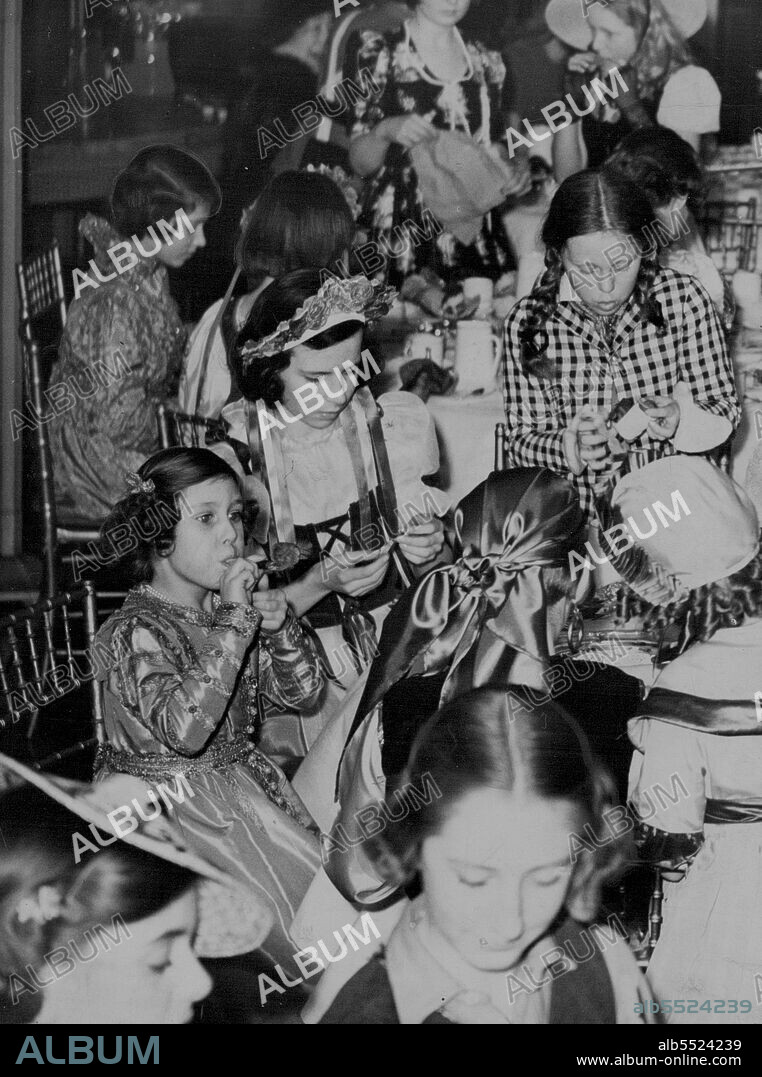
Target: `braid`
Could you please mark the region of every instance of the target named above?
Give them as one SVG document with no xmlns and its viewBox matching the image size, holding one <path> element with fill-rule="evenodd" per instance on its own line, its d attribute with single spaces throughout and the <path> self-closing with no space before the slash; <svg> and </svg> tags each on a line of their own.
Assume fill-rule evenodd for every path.
<svg viewBox="0 0 762 1077">
<path fill-rule="evenodd" d="M 653 255 L 643 257 L 634 292 L 634 297 L 639 308 L 641 324 L 650 323 L 656 327 L 660 335 L 664 335 L 667 329 L 662 310 L 652 294 L 653 285 L 659 270 L 658 256 L 654 252 Z"/>
<path fill-rule="evenodd" d="M 522 364 L 525 374 L 541 378 L 552 378 L 553 372 L 547 358 L 548 335 L 545 327 L 556 306 L 560 282 L 563 274 L 563 266 L 560 253 L 552 247 L 548 247 L 545 256 L 545 270 L 530 294 L 528 310 L 519 334 Z"/>
</svg>

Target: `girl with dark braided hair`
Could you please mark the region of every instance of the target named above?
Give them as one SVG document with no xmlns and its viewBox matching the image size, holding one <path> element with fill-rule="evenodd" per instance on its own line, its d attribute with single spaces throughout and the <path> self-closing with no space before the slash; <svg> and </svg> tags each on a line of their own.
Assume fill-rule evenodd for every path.
<svg viewBox="0 0 762 1077">
<path fill-rule="evenodd" d="M 505 324 L 504 371 L 509 466 L 544 466 L 575 481 L 584 509 L 591 511 L 596 484 L 611 473 L 613 454 L 621 449 L 610 430 L 611 416 L 638 404 L 640 429 L 626 431 L 630 448 L 648 461 L 677 452 L 704 453 L 724 443 L 732 434 L 740 415 L 732 370 L 720 321 L 708 293 L 696 280 L 659 266 L 654 214 L 645 193 L 627 178 L 601 170 L 585 170 L 566 179 L 554 196 L 540 236 L 546 248 L 545 268 L 530 294 L 516 304 Z"/>
</svg>

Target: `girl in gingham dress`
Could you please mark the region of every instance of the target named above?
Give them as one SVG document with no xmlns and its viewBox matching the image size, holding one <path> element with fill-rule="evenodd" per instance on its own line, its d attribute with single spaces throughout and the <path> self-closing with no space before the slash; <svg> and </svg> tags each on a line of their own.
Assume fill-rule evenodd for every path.
<svg viewBox="0 0 762 1077">
<path fill-rule="evenodd" d="M 587 170 L 569 177 L 554 195 L 541 235 L 546 248 L 545 269 L 529 295 L 516 304 L 505 324 L 504 390 L 507 419 L 508 466 L 545 466 L 575 481 L 583 507 L 591 513 L 595 486 L 610 473 L 613 459 L 610 420 L 615 408 L 617 417 L 635 403 L 641 405 L 643 430 L 629 442 L 629 449 L 649 461 L 674 452 L 705 453 L 728 441 L 738 423 L 740 411 L 722 328 L 709 295 L 697 280 L 659 266 L 652 209 L 644 193 L 629 180 L 602 170 Z"/>
</svg>

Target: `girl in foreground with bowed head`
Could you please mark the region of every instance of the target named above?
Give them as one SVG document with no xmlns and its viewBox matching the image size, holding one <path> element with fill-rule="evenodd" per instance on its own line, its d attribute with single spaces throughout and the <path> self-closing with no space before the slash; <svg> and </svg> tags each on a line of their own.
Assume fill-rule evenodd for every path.
<svg viewBox="0 0 762 1077">
<path fill-rule="evenodd" d="M 504 365 L 508 463 L 514 466 L 545 466 L 571 479 L 577 486 L 583 508 L 592 514 L 595 487 L 605 472 L 610 473 L 624 443 L 649 461 L 674 452 L 705 453 L 721 445 L 732 435 L 740 414 L 734 378 L 721 324 L 709 295 L 696 280 L 660 266 L 651 233 L 654 212 L 645 194 L 632 181 L 601 169 L 571 175 L 556 192 L 542 230 L 546 267 L 529 296 L 518 302 L 506 321 Z M 610 425 L 624 410 L 626 423 L 613 432 Z"/>
<path fill-rule="evenodd" d="M 385 950 L 372 956 L 341 990 L 321 1022 L 374 1024 L 481 1023 L 641 1023 L 635 1007 L 648 990 L 624 938 L 601 945 L 592 922 L 598 910 L 600 885 L 625 862 L 621 838 L 575 857 L 569 839 L 589 825 L 599 831 L 607 807 L 616 803 L 611 779 L 593 759 L 586 739 L 574 722 L 552 702 L 526 710 L 522 692 L 483 688 L 464 694 L 444 706 L 418 733 L 402 781 L 431 789 L 427 803 L 390 824 L 368 843 L 380 871 L 393 886 L 419 885 L 420 895 L 407 903 Z"/>
<path fill-rule="evenodd" d="M 435 564 L 444 547 L 442 516 L 450 506 L 448 498 L 422 480 L 439 469 L 439 455 L 432 416 L 420 399 L 407 392 L 389 392 L 376 401 L 363 383 L 373 371 L 374 357 L 362 348 L 365 324 L 387 312 L 394 292 L 363 277 L 322 281 L 317 269 L 298 271 L 279 278 L 260 295 L 239 338 L 235 374 L 244 398 L 222 410 L 232 440 L 243 443 L 248 466 L 266 482 L 270 497 L 262 512 L 270 517 L 270 538 L 296 551 L 284 590 L 297 616 L 305 615 L 319 636 L 330 678 L 318 708 L 298 723 L 290 716 L 267 716 L 263 744 L 291 759 L 304 757 L 348 688 L 355 683 L 376 650 L 375 636 L 392 603 L 415 576 Z"/>
<path fill-rule="evenodd" d="M 177 806 L 177 820 L 189 848 L 216 857 L 271 911 L 274 925 L 262 948 L 271 959 L 287 961 L 297 949 L 289 934 L 294 915 L 321 861 L 313 822 L 281 770 L 254 746 L 262 695 L 291 710 L 312 704 L 323 686 L 315 651 L 288 607 L 283 591 L 271 591 L 253 560 L 244 557 L 243 503 L 236 474 L 211 450 L 174 447 L 149 458 L 132 481 L 134 491 L 116 505 L 103 528 L 103 536 L 125 525 L 136 542 L 123 559 L 136 581 L 123 606 L 99 631 L 98 642 L 112 653 L 115 662 L 105 675 L 105 718 L 108 743 L 99 750 L 100 773 L 127 773 L 151 783 L 184 776 L 193 793 Z"/>
<path fill-rule="evenodd" d="M 108 816 L 135 797 L 140 782 L 118 776 L 93 786 L 36 772 L 14 760 L 0 755 L 0 817 L 3 823 L 0 859 L 0 1023 L 143 1025 L 187 1023 L 193 1018 L 193 1006 L 209 994 L 213 982 L 197 958 L 223 957 L 254 949 L 267 934 L 272 920 L 266 907 L 216 866 L 216 858 L 202 859 L 187 850 L 173 825 L 145 806 L 129 832 L 118 829 Z M 98 836 L 97 853 L 72 856 L 81 835 Z M 110 1046 L 105 1053 L 115 1062 Z"/>
</svg>

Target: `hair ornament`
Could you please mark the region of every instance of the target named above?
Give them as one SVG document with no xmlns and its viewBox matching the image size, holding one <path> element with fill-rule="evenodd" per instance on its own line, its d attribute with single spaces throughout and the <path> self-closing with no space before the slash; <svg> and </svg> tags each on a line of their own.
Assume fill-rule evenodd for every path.
<svg viewBox="0 0 762 1077">
<path fill-rule="evenodd" d="M 321 286 L 316 295 L 310 297 L 303 306 L 298 309 L 291 318 L 280 323 L 275 331 L 258 341 L 250 341 L 243 345 L 240 354 L 246 368 L 257 358 L 268 357 L 293 348 L 335 325 L 352 320 L 371 322 L 388 313 L 397 291 L 379 281 L 369 279 L 361 274 L 344 280 L 330 276 Z"/>
<path fill-rule="evenodd" d="M 311 164 L 306 167 L 306 172 L 315 172 L 328 178 L 340 189 L 347 203 L 355 223 L 361 214 L 361 207 L 357 191 L 353 185 L 350 176 L 338 165 L 333 167 L 323 164 L 316 167 Z"/>
<path fill-rule="evenodd" d="M 137 472 L 128 472 L 126 478 L 127 486 L 131 494 L 154 495 L 156 491 L 153 479 L 143 480 Z"/>
<path fill-rule="evenodd" d="M 40 925 L 58 918 L 62 915 L 63 903 L 61 892 L 53 886 L 45 885 L 38 888 L 35 897 L 22 899 L 18 904 L 15 911 L 18 920 L 21 924 L 32 921 Z"/>
</svg>

